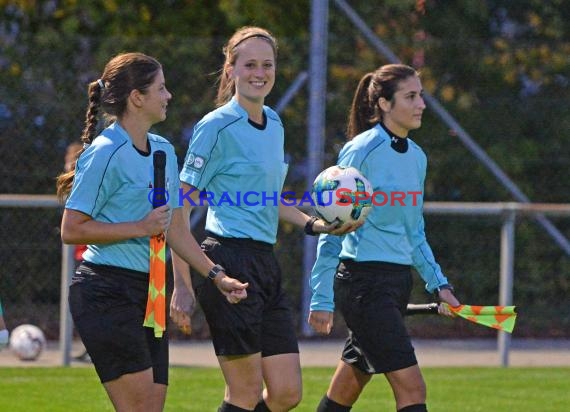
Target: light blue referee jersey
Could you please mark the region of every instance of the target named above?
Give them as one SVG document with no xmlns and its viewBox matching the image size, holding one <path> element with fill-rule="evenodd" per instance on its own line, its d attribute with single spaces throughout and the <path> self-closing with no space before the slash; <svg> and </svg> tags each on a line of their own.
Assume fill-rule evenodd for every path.
<svg viewBox="0 0 570 412">
<path fill-rule="evenodd" d="M 320 235 L 316 261 L 312 270 L 310 282 L 312 290 L 311 310 L 334 311 L 333 283 L 339 259 L 350 259 L 361 262 L 372 261 L 380 261 L 414 266 L 424 281 L 426 290 L 431 293 L 438 287 L 448 283 L 435 259 L 424 232 L 423 205 L 423 194 L 427 163 L 426 156 L 419 146 L 408 138 L 408 150 L 402 154 L 391 147 L 390 137 L 380 124 L 357 136 L 343 147 L 339 155 L 338 165 L 357 167 L 368 179 L 373 187 L 374 196 L 372 209 L 364 225 L 356 231 L 342 237 L 330 235 Z"/>
<path fill-rule="evenodd" d="M 248 121 L 248 114 L 238 103 L 234 97 L 231 101 L 206 115 L 195 127 L 180 176 L 181 181 L 207 192 L 209 206 L 206 223 L 206 230 L 223 237 L 248 238 L 273 244 L 276 242 L 280 196 L 288 167 L 284 160 L 284 130 L 279 116 L 267 106 L 263 108 L 267 121 L 266 127 L 262 131 Z"/>
<path fill-rule="evenodd" d="M 152 210 L 153 152 L 160 150 L 166 152 L 166 180 L 168 205 L 172 208 L 179 207 L 177 202 L 179 183 L 177 159 L 172 145 L 165 139 L 157 135 L 148 134 L 151 151 L 147 156 L 136 151 L 128 134 L 116 121 L 103 131 L 81 155 L 77 162 L 73 187 L 65 205 L 67 209 L 77 210 L 90 216 L 97 221 L 109 223 L 131 222 L 141 220 Z M 97 264 L 110 265 L 145 272 L 149 272 L 149 237 L 142 237 L 113 243 L 88 245 L 87 251 L 83 255 L 84 260 Z"/>
</svg>

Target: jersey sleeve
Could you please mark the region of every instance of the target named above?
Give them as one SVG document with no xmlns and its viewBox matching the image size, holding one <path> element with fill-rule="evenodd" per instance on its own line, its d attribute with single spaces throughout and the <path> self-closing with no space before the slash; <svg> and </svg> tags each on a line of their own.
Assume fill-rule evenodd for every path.
<svg viewBox="0 0 570 412">
<path fill-rule="evenodd" d="M 310 307 L 310 311 L 334 311 L 334 289 L 333 291 L 334 278 L 339 262 L 339 255 L 342 249 L 342 242 L 345 236 L 329 235 L 324 234 L 319 237 L 316 260 L 311 273 L 310 284 L 312 295 Z M 338 166 L 352 166 L 360 169 L 362 166 L 362 160 L 358 150 L 348 150 L 346 145 L 339 155 Z"/>
<path fill-rule="evenodd" d="M 444 275 L 439 264 L 436 261 L 430 245 L 428 244 L 425 232 L 425 224 L 422 211 L 416 221 L 410 226 L 414 228 L 409 235 L 411 240 L 412 250 L 412 257 L 413 265 L 425 282 L 425 288 L 429 293 L 433 293 L 435 289 L 442 285 L 448 284 L 448 280 Z M 426 172 L 427 170 L 427 158 L 422 151 L 420 159 L 418 164 L 421 181 L 422 192 L 424 192 Z"/>
<path fill-rule="evenodd" d="M 413 250 L 412 251 L 412 255 L 413 265 L 419 273 L 422 278 L 425 282 L 425 288 L 429 293 L 433 293 L 435 289 L 442 285 L 448 284 L 449 282 L 442 272 L 440 265 L 436 261 L 431 248 L 427 241 L 424 228 L 424 220 L 421 216 L 417 226 L 417 230 L 411 234 Z"/>
<path fill-rule="evenodd" d="M 113 167 L 112 160 L 112 153 L 102 148 L 92 146 L 89 150 L 84 152 L 79 158 L 76 165 L 76 171 L 72 189 L 65 206 L 66 208 L 79 211 L 93 217 L 97 216 L 109 198 L 119 187 L 121 179 L 115 178 L 116 168 Z"/>
<path fill-rule="evenodd" d="M 342 166 L 349 167 L 353 167 L 359 170 L 364 173 L 363 169 L 365 165 L 363 163 L 363 157 L 361 151 L 353 149 L 347 146 L 340 152 L 337 165 Z"/>
<path fill-rule="evenodd" d="M 211 180 L 218 172 L 220 156 L 216 156 L 216 145 L 219 138 L 219 131 L 214 122 L 205 120 L 202 120 L 195 126 L 192 138 L 187 151 L 179 180 L 201 190 L 205 188 Z"/>
<path fill-rule="evenodd" d="M 311 311 L 334 311 L 334 292 L 333 288 L 334 282 L 334 278 L 339 261 L 339 254 L 341 250 L 342 236 L 324 234 L 319 237 L 316 260 L 311 272 L 310 281 L 310 286 L 312 293 L 310 308 Z"/>
</svg>

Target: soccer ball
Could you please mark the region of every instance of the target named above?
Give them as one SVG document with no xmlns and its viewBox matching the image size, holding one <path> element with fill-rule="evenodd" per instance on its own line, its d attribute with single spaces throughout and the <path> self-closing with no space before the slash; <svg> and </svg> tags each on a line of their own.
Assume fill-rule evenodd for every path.
<svg viewBox="0 0 570 412">
<path fill-rule="evenodd" d="M 46 339 L 41 329 L 36 326 L 29 324 L 24 324 L 13 329 L 10 335 L 9 345 L 12 352 L 21 360 L 36 360 L 40 355 L 46 346 Z"/>
<path fill-rule="evenodd" d="M 335 166 L 331 166 L 320 173 L 314 181 L 311 192 L 311 195 L 315 211 L 318 216 L 329 223 L 339 222 L 340 224 L 356 222 L 364 220 L 370 211 L 372 206 L 371 196 L 372 194 L 372 186 L 366 177 L 357 169 L 353 167 Z"/>
</svg>

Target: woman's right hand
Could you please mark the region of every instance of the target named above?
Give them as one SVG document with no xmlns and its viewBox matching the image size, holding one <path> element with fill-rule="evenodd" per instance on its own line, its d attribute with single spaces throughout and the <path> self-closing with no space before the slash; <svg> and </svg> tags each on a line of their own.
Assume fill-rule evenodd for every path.
<svg viewBox="0 0 570 412">
<path fill-rule="evenodd" d="M 170 208 L 167 204 L 154 209 L 149 213 L 145 217 L 141 222 L 148 237 L 158 235 L 165 232 L 168 228 L 170 221 Z"/>
<path fill-rule="evenodd" d="M 314 222 L 313 227 L 313 231 L 316 233 L 327 233 L 333 235 L 344 235 L 348 233 L 353 232 L 364 224 L 365 220 L 354 222 L 348 222 L 340 225 L 337 221 L 330 224 L 323 220 L 319 218 Z"/>
<path fill-rule="evenodd" d="M 228 276 L 228 275 L 223 272 L 221 272 L 212 280 L 218 289 L 226 298 L 230 303 L 234 304 L 239 302 L 247 297 L 247 293 L 246 288 L 250 285 L 247 283 L 243 283 L 238 280 Z"/>
<path fill-rule="evenodd" d="M 175 323 L 176 323 L 183 333 L 189 335 L 192 329 L 191 320 L 191 316 L 194 310 L 196 302 L 194 291 L 183 285 L 177 285 L 175 284 L 171 298 L 170 309 L 170 316 Z"/>
</svg>

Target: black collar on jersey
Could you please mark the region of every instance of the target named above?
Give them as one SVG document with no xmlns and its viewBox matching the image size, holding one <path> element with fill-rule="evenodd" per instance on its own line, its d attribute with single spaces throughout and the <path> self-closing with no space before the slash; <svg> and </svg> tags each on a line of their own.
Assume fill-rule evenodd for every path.
<svg viewBox="0 0 570 412">
<path fill-rule="evenodd" d="M 259 130 L 265 130 L 265 129 L 267 125 L 267 117 L 265 113 L 265 112 L 262 113 L 263 117 L 263 123 L 261 124 L 255 122 L 248 118 L 248 120 L 249 124 Z"/>
<path fill-rule="evenodd" d="M 408 149 L 408 141 L 407 137 L 403 138 L 400 137 L 396 135 L 392 132 L 381 122 L 379 123 L 389 136 L 391 140 L 391 147 L 396 151 L 400 153 L 406 153 Z"/>
<path fill-rule="evenodd" d="M 132 145 L 139 154 L 146 157 L 147 156 L 149 156 L 151 152 L 150 142 L 147 138 L 147 146 L 146 151 L 143 151 L 137 148 L 134 144 Z"/>
</svg>

